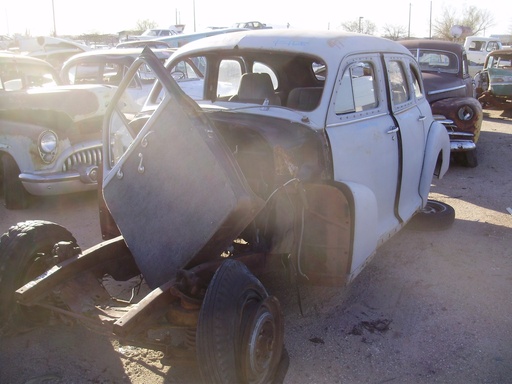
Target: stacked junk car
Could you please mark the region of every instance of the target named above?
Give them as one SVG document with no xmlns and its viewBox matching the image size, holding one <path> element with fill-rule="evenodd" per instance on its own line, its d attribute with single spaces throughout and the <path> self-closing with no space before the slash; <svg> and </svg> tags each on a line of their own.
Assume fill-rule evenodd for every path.
<svg viewBox="0 0 512 384">
<path fill-rule="evenodd" d="M 452 207 L 428 198 L 432 178 L 446 174 L 450 159 L 450 141 L 445 127 L 433 118 L 416 59 L 400 44 L 371 36 L 325 31 L 264 30 L 239 32 L 197 40 L 177 50 L 164 65 L 146 48 L 130 67 L 109 104 L 103 124 L 103 150 L 99 193 L 101 226 L 104 242 L 82 251 L 73 235 L 60 224 L 37 220 L 16 224 L 0 240 L 0 320 L 4 329 L 50 317 L 73 319 L 101 332 L 113 333 L 121 342 L 163 350 L 169 359 L 194 358 L 204 383 L 266 383 L 283 381 L 288 365 L 283 313 L 276 292 L 270 292 L 260 280 L 269 271 L 294 284 L 349 285 L 376 253 L 376 249 L 405 226 L 446 228 L 455 220 Z M 156 79 L 147 97 L 137 110 L 128 108 L 123 95 L 140 69 L 151 70 Z M 182 90 L 181 84 L 191 66 L 201 69 L 204 76 L 194 76 Z M 193 89 L 193 99 L 183 89 Z M 181 81 L 174 80 L 179 69 Z"/>
</svg>

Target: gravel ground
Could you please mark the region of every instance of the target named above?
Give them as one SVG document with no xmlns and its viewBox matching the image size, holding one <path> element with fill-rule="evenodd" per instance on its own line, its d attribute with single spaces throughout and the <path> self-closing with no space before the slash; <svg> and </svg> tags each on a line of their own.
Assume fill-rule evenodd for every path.
<svg viewBox="0 0 512 384">
<path fill-rule="evenodd" d="M 381 247 L 372 261 L 347 288 L 300 288 L 303 315 L 299 311 L 296 289 L 267 278 L 263 284 L 280 299 L 285 315 L 285 344 L 290 356 L 290 366 L 284 383 L 512 383 L 512 216 L 507 210 L 512 204 L 512 119 L 501 118 L 497 112 L 486 111 L 478 152 L 480 165 L 474 170 L 453 165 L 444 179 L 433 184 L 431 197 L 448 203 L 456 209 L 456 221 L 450 229 L 440 232 L 420 232 L 404 230 Z M 55 324 L 0 338 L 0 383 L 193 383 L 198 380 L 194 366 L 175 366 L 159 352 L 121 345 L 113 338 L 95 333 L 79 325 Z M 101 241 L 98 222 L 97 202 L 94 193 L 37 200 L 28 211 L 10 211 L 0 208 L 0 231 L 4 232 L 14 223 L 30 219 L 45 219 L 64 225 L 76 236 L 81 247 L 86 248 Z"/>
</svg>

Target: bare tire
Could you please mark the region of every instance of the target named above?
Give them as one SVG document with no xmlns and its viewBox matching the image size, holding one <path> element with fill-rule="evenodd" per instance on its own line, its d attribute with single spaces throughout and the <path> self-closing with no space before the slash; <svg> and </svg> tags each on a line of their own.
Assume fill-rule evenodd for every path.
<svg viewBox="0 0 512 384">
<path fill-rule="evenodd" d="M 76 240 L 68 230 L 61 226 L 51 222 L 35 220 L 19 223 L 11 228 L 0 237 L 0 327 L 3 328 L 7 325 L 22 325 L 44 321 L 48 312 L 18 305 L 15 299 L 15 291 L 26 283 L 32 280 L 56 264 L 56 260 L 52 252 L 55 244 L 62 241 L 70 242 L 76 246 Z"/>
<path fill-rule="evenodd" d="M 284 325 L 279 303 L 275 297 L 269 296 L 261 283 L 247 268 L 243 263 L 235 260 L 226 260 L 217 270 L 207 290 L 200 312 L 196 338 L 198 363 L 202 379 L 206 383 L 271 383 L 278 372 L 283 354 Z"/>
<path fill-rule="evenodd" d="M 474 168 L 478 166 L 478 161 L 476 148 L 472 150 L 458 153 L 455 154 L 455 161 L 460 165 L 465 167 Z"/>
<path fill-rule="evenodd" d="M 4 205 L 8 209 L 25 209 L 28 205 L 29 199 L 29 195 L 23 186 L 19 178 L 20 170 L 14 159 L 9 154 L 5 154 L 2 156 L 3 186 Z"/>
<path fill-rule="evenodd" d="M 408 224 L 407 227 L 409 229 L 427 231 L 443 230 L 449 228 L 453 223 L 455 219 L 455 212 L 454 208 L 447 204 L 436 200 L 428 200 L 426 206 L 415 215 Z"/>
</svg>

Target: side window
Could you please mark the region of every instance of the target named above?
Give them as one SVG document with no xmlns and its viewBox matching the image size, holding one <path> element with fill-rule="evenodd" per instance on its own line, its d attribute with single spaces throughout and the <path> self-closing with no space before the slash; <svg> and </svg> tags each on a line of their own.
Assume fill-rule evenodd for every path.
<svg viewBox="0 0 512 384">
<path fill-rule="evenodd" d="M 204 57 L 192 57 L 179 62 L 169 71 L 171 75 L 185 93 L 193 99 L 196 100 L 202 100 L 204 96 L 204 85 L 205 85 L 203 73 L 199 70 L 198 65 L 202 65 L 202 68 L 206 68 L 206 64 L 203 61 Z"/>
<path fill-rule="evenodd" d="M 240 82 L 240 79 L 242 75 L 242 68 L 240 62 L 233 60 L 222 60 L 219 67 L 219 72 L 217 88 L 217 97 L 220 98 L 234 95 L 237 93 Z"/>
<path fill-rule="evenodd" d="M 78 63 L 77 65 L 70 68 L 66 75 L 70 84 L 107 84 L 118 85 L 122 79 L 124 74 L 124 66 L 113 63 L 105 63 L 101 62 L 99 63 Z"/>
<path fill-rule="evenodd" d="M 84 64 L 80 63 L 75 66 L 71 67 L 67 75 L 69 80 L 70 84 L 91 84 L 98 83 L 99 79 L 98 80 L 100 70 L 97 64 Z"/>
<path fill-rule="evenodd" d="M 486 51 L 489 52 L 499 49 L 499 47 L 498 43 L 493 41 L 494 42 L 489 42 L 487 46 Z"/>
<path fill-rule="evenodd" d="M 421 87 L 420 75 L 418 71 L 417 72 L 417 68 L 412 65 L 410 67 L 412 77 L 413 85 L 414 92 L 417 99 L 419 99 L 423 97 L 424 96 L 423 91 Z"/>
<path fill-rule="evenodd" d="M 376 86 L 375 71 L 371 62 L 355 62 L 345 69 L 341 82 L 339 90 L 336 96 L 335 105 L 335 114 L 342 114 L 358 112 L 374 108 L 378 106 L 377 88 Z"/>
<path fill-rule="evenodd" d="M 392 101 L 394 105 L 400 104 L 410 100 L 410 93 L 407 81 L 403 67 L 400 61 L 392 60 L 388 62 L 388 74 L 390 85 L 391 95 Z"/>
</svg>

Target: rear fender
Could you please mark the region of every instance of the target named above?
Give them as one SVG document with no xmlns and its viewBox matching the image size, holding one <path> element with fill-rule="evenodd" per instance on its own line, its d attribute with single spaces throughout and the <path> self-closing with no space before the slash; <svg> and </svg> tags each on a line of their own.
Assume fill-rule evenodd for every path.
<svg viewBox="0 0 512 384">
<path fill-rule="evenodd" d="M 442 178 L 449 168 L 450 155 L 450 143 L 448 134 L 445 127 L 440 122 L 434 121 L 430 127 L 425 148 L 425 153 L 419 188 L 419 193 L 423 202 L 423 207 L 427 202 L 428 196 L 434 174 L 439 178 Z"/>
<path fill-rule="evenodd" d="M 378 238 L 377 225 L 378 219 L 377 214 L 378 210 L 376 197 L 372 191 L 367 187 L 358 183 L 348 182 L 336 183 L 336 185 L 345 195 L 350 203 L 353 217 L 352 256 L 348 282 L 355 278 L 368 262 L 378 246 Z"/>
</svg>

